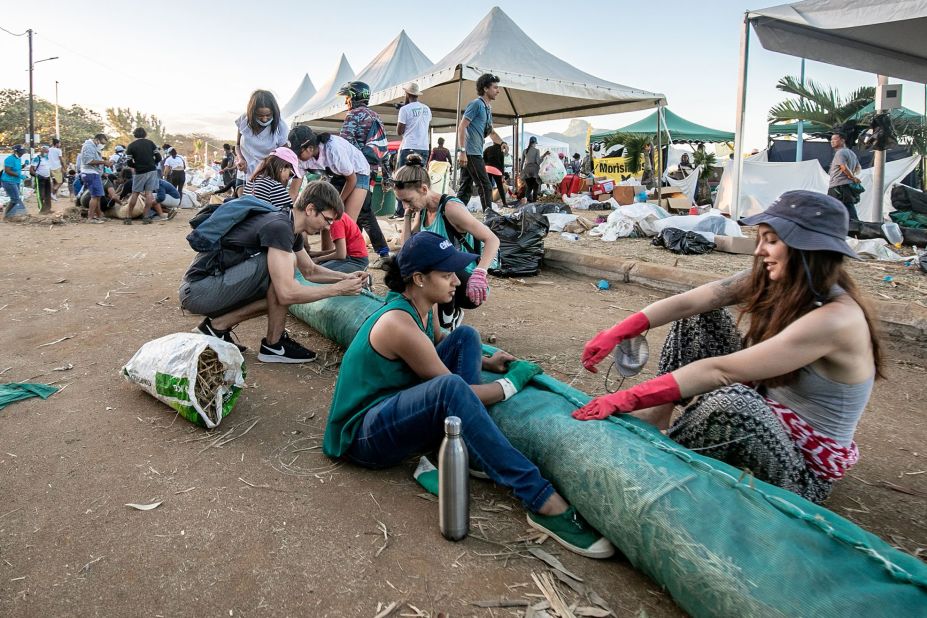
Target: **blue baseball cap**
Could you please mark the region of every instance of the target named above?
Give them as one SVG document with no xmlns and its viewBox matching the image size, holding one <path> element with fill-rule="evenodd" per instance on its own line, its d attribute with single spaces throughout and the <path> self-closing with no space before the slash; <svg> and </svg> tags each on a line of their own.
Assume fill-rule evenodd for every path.
<svg viewBox="0 0 927 618">
<path fill-rule="evenodd" d="M 404 244 L 396 258 L 402 277 L 408 277 L 417 272 L 435 271 L 450 272 L 457 272 L 473 262 L 479 259 L 479 255 L 458 251 L 451 241 L 435 233 L 425 231 L 416 234 Z"/>
</svg>

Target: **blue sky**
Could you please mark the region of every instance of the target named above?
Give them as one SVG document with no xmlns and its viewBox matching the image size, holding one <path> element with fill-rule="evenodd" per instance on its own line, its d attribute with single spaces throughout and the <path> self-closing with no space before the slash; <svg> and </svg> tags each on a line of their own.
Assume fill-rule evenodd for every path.
<svg viewBox="0 0 927 618">
<path fill-rule="evenodd" d="M 431 60 L 437 60 L 450 50 L 497 4 L 544 48 L 585 71 L 611 81 L 666 94 L 671 109 L 692 121 L 733 131 L 740 33 L 744 11 L 776 4 L 759 0 L 631 2 L 622 1 L 550 2 L 546 0 L 412 4 L 357 0 L 352 2 L 282 1 L 266 4 L 242 1 L 171 3 L 96 2 L 77 9 L 78 4 L 38 0 L 4 7 L 0 26 L 17 33 L 31 27 L 36 31 L 34 58 L 61 57 L 36 66 L 35 93 L 52 101 L 57 79 L 61 104 L 79 103 L 102 112 L 105 107 L 128 107 L 160 116 L 172 132 L 204 130 L 222 138 L 234 137 L 233 119 L 243 111 L 249 93 L 257 87 L 272 89 L 284 103 L 307 72 L 318 87 L 333 70 L 343 51 L 354 69 L 359 70 L 403 29 Z M 755 37 L 752 41 L 746 147 L 764 146 L 766 111 L 783 96 L 774 87 L 779 76 L 799 73 L 799 59 L 762 50 Z M 0 32 L 0 88 L 28 88 L 26 39 Z M 806 76 L 845 91 L 876 81 L 875 75 L 809 62 Z M 905 83 L 904 104 L 917 112 L 924 112 L 924 85 Z M 595 127 L 615 128 L 639 119 L 642 112 L 591 118 Z M 536 133 L 566 128 L 566 120 L 526 126 Z"/>
</svg>

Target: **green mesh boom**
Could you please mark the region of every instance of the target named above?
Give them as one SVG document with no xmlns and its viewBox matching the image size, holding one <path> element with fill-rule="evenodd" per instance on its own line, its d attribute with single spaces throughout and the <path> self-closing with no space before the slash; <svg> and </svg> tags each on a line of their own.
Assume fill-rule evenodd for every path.
<svg viewBox="0 0 927 618">
<path fill-rule="evenodd" d="M 628 416 L 611 417 L 605 422 L 574 421 L 569 413 L 589 400 L 589 396 L 543 374 L 514 398 L 490 407 L 491 416 L 514 446 L 538 465 L 542 473 L 599 530 L 621 550 L 632 564 L 667 589 L 680 607 L 693 616 L 763 616 L 927 616 L 927 566 L 834 513 L 775 486 L 759 481 L 724 463 L 683 448 L 648 425 Z M 372 295 L 335 298 L 289 308 L 293 315 L 346 348 L 365 319 L 384 303 L 382 298 Z"/>
</svg>

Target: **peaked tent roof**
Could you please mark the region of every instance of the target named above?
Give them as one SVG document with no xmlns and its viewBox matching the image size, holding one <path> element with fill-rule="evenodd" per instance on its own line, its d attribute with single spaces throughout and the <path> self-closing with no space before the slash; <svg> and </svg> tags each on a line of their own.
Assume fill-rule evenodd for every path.
<svg viewBox="0 0 927 618">
<path fill-rule="evenodd" d="M 927 83 L 927 4 L 922 0 L 807 0 L 747 13 L 763 47 L 768 50 L 836 65 L 923 83 Z"/>
<path fill-rule="evenodd" d="M 499 7 L 494 7 L 464 39 L 459 45 L 431 67 L 407 81 L 416 81 L 423 91 L 421 100 L 433 110 L 432 128 L 446 127 L 455 125 L 459 91 L 461 109 L 475 96 L 475 82 L 482 73 L 491 73 L 499 77 L 502 91 L 493 104 L 493 115 L 498 124 L 506 124 L 519 117 L 531 122 L 649 109 L 666 102 L 663 95 L 605 81 L 580 70 L 544 50 L 522 30 Z M 396 114 L 394 104 L 403 100 L 404 94 L 400 84 L 372 93 L 370 105 L 388 123 L 395 122 Z"/>
<path fill-rule="evenodd" d="M 335 70 L 326 80 L 316 94 L 303 105 L 294 115 L 294 122 L 298 123 L 303 115 L 320 105 L 335 97 L 342 84 L 353 79 L 354 72 L 345 55 L 343 53 Z"/>
<path fill-rule="evenodd" d="M 768 136 L 797 135 L 798 127 L 798 123 L 776 123 L 768 125 Z M 817 123 L 805 121 L 802 128 L 803 135 L 822 134 L 830 134 L 832 131 L 832 127 L 828 127 Z"/>
<path fill-rule="evenodd" d="M 285 120 L 289 118 L 300 109 L 316 94 L 316 90 L 308 74 L 305 74 L 299 86 L 288 101 L 281 108 L 281 114 Z"/>
<path fill-rule="evenodd" d="M 708 142 L 712 143 L 733 142 L 735 133 L 710 128 L 692 122 L 677 115 L 667 108 L 664 108 L 664 132 L 668 132 L 670 139 L 674 142 Z M 650 115 L 641 120 L 616 130 L 597 133 L 591 136 L 592 141 L 603 141 L 607 137 L 617 132 L 647 136 L 657 135 L 657 110 Z"/>
<path fill-rule="evenodd" d="M 916 112 L 905 107 L 901 107 L 889 111 L 892 121 L 916 122 L 920 122 L 924 120 L 924 115 Z M 875 113 L 875 103 L 873 102 L 864 107 L 850 118 L 857 121 L 863 121 L 868 117 Z"/>
<path fill-rule="evenodd" d="M 367 82 L 372 93 L 394 86 L 402 86 L 433 64 L 403 30 L 352 79 L 358 81 Z M 312 124 L 314 120 L 328 119 L 340 121 L 347 110 L 343 97 L 337 96 L 337 88 L 332 96 L 300 114 L 297 121 Z"/>
</svg>

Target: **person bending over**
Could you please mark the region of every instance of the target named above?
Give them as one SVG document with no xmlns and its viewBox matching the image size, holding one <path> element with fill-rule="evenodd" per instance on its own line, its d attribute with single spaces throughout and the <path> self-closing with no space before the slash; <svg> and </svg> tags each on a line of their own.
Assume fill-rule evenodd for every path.
<svg viewBox="0 0 927 618">
<path fill-rule="evenodd" d="M 406 165 L 395 173 L 394 188 L 397 198 L 402 200 L 407 207 L 403 222 L 402 241 L 404 245 L 416 233 L 422 231 L 433 232 L 449 240 L 456 246 L 478 255 L 478 259 L 455 273 L 462 283 L 452 300 L 440 306 L 439 321 L 442 327 L 452 329 L 460 325 L 463 319 L 463 310 L 476 308 L 486 300 L 489 292 L 487 270 L 495 265 L 500 245 L 499 239 L 486 225 L 474 218 L 458 198 L 431 191 L 429 175 L 419 155 L 409 155 Z"/>
<path fill-rule="evenodd" d="M 357 295 L 367 280 L 366 273 L 340 273 L 315 265 L 303 248 L 303 232 L 316 233 L 328 227 L 343 215 L 343 202 L 330 184 L 316 181 L 308 184 L 291 210 L 258 211 L 228 229 L 221 237 L 221 251 L 198 253 L 185 274 L 179 290 L 181 308 L 192 313 L 206 316 L 197 328 L 199 332 L 233 342 L 230 330 L 245 320 L 267 315 L 267 330 L 257 356 L 262 362 L 299 363 L 313 360 L 317 355 L 290 338 L 284 328 L 288 306 L 341 295 Z M 325 286 L 303 286 L 293 277 L 297 268 L 308 281 L 333 284 Z M 229 202 L 214 212 L 209 218 L 229 213 L 235 202 Z"/>
<path fill-rule="evenodd" d="M 445 336 L 438 326 L 434 306 L 451 301 L 460 282 L 454 274 L 479 256 L 458 252 L 448 240 L 434 233 L 422 232 L 406 243 L 390 265 L 385 281 L 390 289 L 385 305 L 366 320 L 347 349 L 338 375 L 323 442 L 323 450 L 329 457 L 342 457 L 360 466 L 376 469 L 398 465 L 409 457 L 437 449 L 444 435 L 443 425 L 446 416 L 460 417 L 471 464 L 498 484 L 512 490 L 529 511 L 528 522 L 575 553 L 594 558 L 607 558 L 615 552 L 613 546 L 589 526 L 576 510 L 559 495 L 534 464 L 512 446 L 492 420 L 485 407 L 516 395 L 541 368 L 500 351 L 488 358 L 482 356 L 479 332 L 465 325 Z M 481 369 L 506 375 L 498 381 L 482 384 Z"/>
<path fill-rule="evenodd" d="M 651 327 L 673 323 L 659 361 L 658 377 L 617 393 L 596 398 L 573 414 L 578 420 L 603 419 L 614 413 L 627 412 L 668 432 L 670 438 L 703 454 L 751 471 L 753 475 L 819 504 L 827 498 L 835 481 L 843 477 L 860 456 L 853 437 L 876 377 L 882 377 L 882 357 L 873 315 L 844 266 L 845 257 L 858 258 L 845 241 L 848 228 L 848 211 L 836 198 L 809 191 L 792 191 L 782 194 L 765 212 L 745 219 L 746 224 L 759 226 L 753 269 L 656 302 L 593 338 L 585 347 L 581 361 L 590 372 L 620 342 L 645 332 Z M 742 348 L 740 334 L 725 307 L 738 304 L 749 324 Z M 675 401 L 686 405 L 681 416 L 670 425 Z"/>
</svg>

